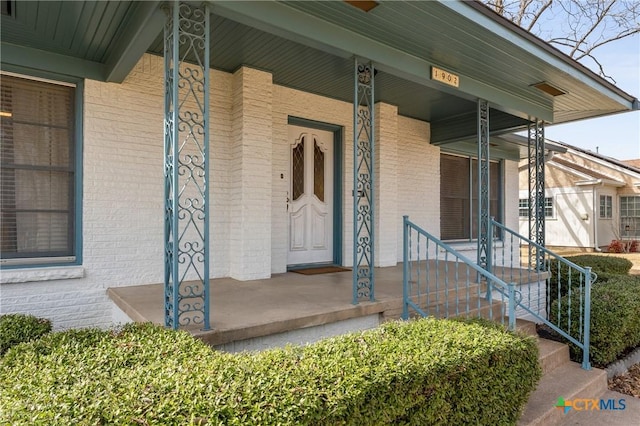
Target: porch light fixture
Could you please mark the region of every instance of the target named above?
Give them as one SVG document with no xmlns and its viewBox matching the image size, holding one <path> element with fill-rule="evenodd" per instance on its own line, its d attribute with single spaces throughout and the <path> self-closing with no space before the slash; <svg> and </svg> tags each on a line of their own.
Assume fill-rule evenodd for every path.
<svg viewBox="0 0 640 426">
<path fill-rule="evenodd" d="M 365 12 L 369 12 L 380 4 L 376 1 L 358 0 L 345 0 L 345 4 L 346 3 L 359 9 Z"/>
<path fill-rule="evenodd" d="M 552 96 L 558 96 L 566 94 L 566 92 L 556 87 L 545 81 L 541 81 L 543 82 L 536 83 L 532 85 L 534 87 Z"/>
<path fill-rule="evenodd" d="M 10 112 L 4 111 L 0 111 L 0 117 L 12 117 L 12 113 Z"/>
</svg>

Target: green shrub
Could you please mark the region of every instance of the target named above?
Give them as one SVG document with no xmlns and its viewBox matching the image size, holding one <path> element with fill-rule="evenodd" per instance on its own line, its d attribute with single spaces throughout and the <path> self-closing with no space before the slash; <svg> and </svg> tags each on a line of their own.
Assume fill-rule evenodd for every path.
<svg viewBox="0 0 640 426">
<path fill-rule="evenodd" d="M 10 348 L 20 343 L 27 342 L 38 338 L 50 332 L 52 328 L 50 320 L 34 317 L 36 316 L 21 314 L 7 314 L 5 315 L 0 315 L 0 355 L 2 355 Z"/>
<path fill-rule="evenodd" d="M 616 278 L 622 275 L 627 275 L 633 265 L 632 262 L 625 258 L 618 257 L 586 254 L 568 257 L 566 259 L 582 267 L 591 267 L 593 272 L 597 277 L 596 282 L 600 284 L 604 283 L 611 279 Z M 548 294 L 550 304 L 553 304 L 558 297 L 566 296 L 570 286 L 572 292 L 578 292 L 580 286 L 584 286 L 584 277 L 581 278 L 579 272 L 572 268 L 570 273 L 568 265 L 552 260 L 549 271 L 551 275 L 549 280 L 550 288 Z"/>
<path fill-rule="evenodd" d="M 590 351 L 590 359 L 596 366 L 605 366 L 613 362 L 628 349 L 640 346 L 640 276 L 619 276 L 604 283 L 594 285 L 591 292 Z M 571 295 L 571 336 L 578 336 L 580 325 L 579 293 Z M 568 297 L 564 296 L 560 301 L 560 323 L 566 330 L 569 324 Z M 582 358 L 582 353 L 576 346 L 570 345 L 573 359 L 577 360 Z M 558 302 L 552 304 L 551 315 L 552 321 L 557 321 L 558 315 Z"/>
<path fill-rule="evenodd" d="M 584 267 L 590 266 L 595 273 L 604 273 L 612 275 L 627 275 L 633 265 L 632 262 L 625 258 L 621 257 L 594 255 L 588 254 L 586 255 L 580 255 L 568 257 L 565 259 Z"/>
<path fill-rule="evenodd" d="M 128 325 L 118 331 L 83 330 L 54 333 L 30 344 L 13 347 L 0 362 L 0 424 L 156 424 L 292 425 L 381 424 L 515 424 L 522 408 L 540 376 L 534 339 L 506 332 L 498 326 L 429 319 L 417 321 L 387 323 L 376 329 L 329 339 L 304 347 L 290 347 L 257 353 L 229 354 L 214 351 L 185 332 L 176 332 L 149 325 Z"/>
</svg>

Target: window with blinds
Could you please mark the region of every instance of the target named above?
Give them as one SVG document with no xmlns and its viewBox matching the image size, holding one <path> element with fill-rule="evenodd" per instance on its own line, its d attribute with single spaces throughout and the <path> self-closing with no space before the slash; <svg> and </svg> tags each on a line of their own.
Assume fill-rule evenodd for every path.
<svg viewBox="0 0 640 426">
<path fill-rule="evenodd" d="M 1 164 L 0 201 L 1 222 L 0 229 L 0 257 L 4 265 L 32 263 L 35 258 L 45 261 L 71 261 L 75 255 L 74 240 L 74 213 L 75 173 L 74 167 L 75 137 L 74 107 L 75 87 L 21 78 L 11 75 L 0 75 L 0 160 Z"/>
<path fill-rule="evenodd" d="M 441 235 L 441 240 L 467 240 L 476 239 L 478 235 L 478 185 L 477 172 L 478 162 L 475 158 L 446 154 L 441 154 Z M 501 180 L 502 182 L 500 163 L 496 162 L 490 162 L 489 170 L 490 180 L 489 196 L 490 200 L 490 215 L 498 221 L 502 220 L 500 211 L 502 192 Z"/>
</svg>

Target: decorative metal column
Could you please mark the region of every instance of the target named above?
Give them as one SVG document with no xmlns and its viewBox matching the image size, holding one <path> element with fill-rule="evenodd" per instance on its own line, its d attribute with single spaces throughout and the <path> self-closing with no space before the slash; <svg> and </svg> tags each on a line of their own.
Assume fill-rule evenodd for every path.
<svg viewBox="0 0 640 426">
<path fill-rule="evenodd" d="M 491 253 L 492 243 L 490 240 L 491 227 L 490 206 L 490 179 L 489 172 L 490 168 L 489 157 L 489 110 L 488 101 L 480 99 L 478 101 L 478 168 L 477 172 L 478 192 L 478 231 L 477 264 L 486 270 L 492 273 L 492 257 Z"/>
<path fill-rule="evenodd" d="M 354 119 L 353 170 L 354 176 L 353 189 L 353 304 L 357 304 L 363 298 L 374 300 L 374 196 L 374 79 L 375 70 L 372 63 L 360 63 L 357 58 L 355 62 L 354 85 Z"/>
<path fill-rule="evenodd" d="M 165 326 L 176 329 L 182 326 L 201 325 L 204 330 L 209 329 L 209 160 L 209 53 L 210 13 L 206 4 L 201 7 L 175 1 L 166 5 L 167 19 L 164 35 L 165 81 L 165 128 L 164 147 L 165 203 L 165 265 L 164 292 Z"/>
<path fill-rule="evenodd" d="M 545 244 L 545 193 L 544 176 L 545 172 L 544 159 L 545 142 L 544 137 L 544 122 L 536 119 L 534 123 L 531 123 L 528 127 L 528 164 L 529 186 L 529 239 L 544 247 Z M 530 247 L 529 260 L 530 267 L 537 269 L 542 269 L 545 255 L 534 247 Z"/>
</svg>

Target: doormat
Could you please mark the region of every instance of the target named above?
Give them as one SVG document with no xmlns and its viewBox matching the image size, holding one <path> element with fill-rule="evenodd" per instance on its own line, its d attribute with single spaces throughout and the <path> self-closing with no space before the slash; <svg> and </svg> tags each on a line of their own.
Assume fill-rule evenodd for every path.
<svg viewBox="0 0 640 426">
<path fill-rule="evenodd" d="M 302 269 L 292 270 L 289 271 L 305 275 L 312 275 L 329 273 L 340 272 L 351 271 L 351 268 L 344 268 L 339 266 L 330 265 L 328 266 Z"/>
</svg>

